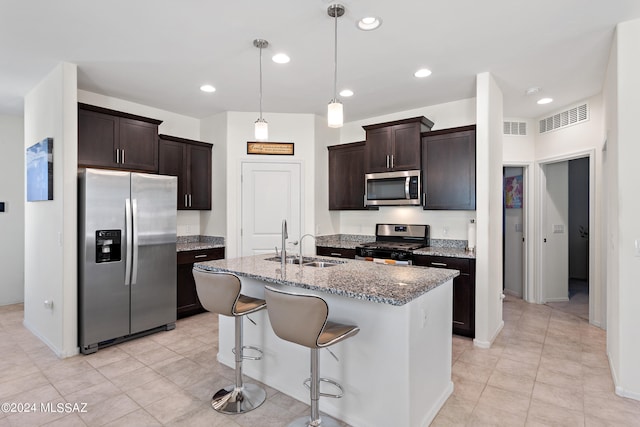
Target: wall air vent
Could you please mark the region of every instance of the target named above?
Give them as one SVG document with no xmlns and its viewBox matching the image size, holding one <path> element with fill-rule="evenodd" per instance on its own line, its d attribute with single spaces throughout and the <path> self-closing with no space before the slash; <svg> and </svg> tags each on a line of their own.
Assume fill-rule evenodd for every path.
<svg viewBox="0 0 640 427">
<path fill-rule="evenodd" d="M 570 126 L 589 120 L 589 110 L 587 102 L 548 117 L 544 118 L 539 121 L 539 132 L 543 133 Z"/>
<path fill-rule="evenodd" d="M 527 136 L 527 122 L 504 121 L 503 124 L 503 135 L 510 135 Z"/>
</svg>

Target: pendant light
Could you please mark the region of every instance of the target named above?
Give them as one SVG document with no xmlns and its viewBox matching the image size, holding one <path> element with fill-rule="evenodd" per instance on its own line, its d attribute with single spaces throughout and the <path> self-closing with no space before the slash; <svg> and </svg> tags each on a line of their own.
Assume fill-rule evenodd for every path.
<svg viewBox="0 0 640 427">
<path fill-rule="evenodd" d="M 268 138 L 268 125 L 267 121 L 263 119 L 262 114 L 262 49 L 268 47 L 268 41 L 261 39 L 256 39 L 252 42 L 254 46 L 260 49 L 260 114 L 259 118 L 255 121 L 254 126 L 254 136 L 257 141 L 266 141 Z"/>
<path fill-rule="evenodd" d="M 334 18 L 334 91 L 333 98 L 328 105 L 327 115 L 328 117 L 328 126 L 332 128 L 338 128 L 343 126 L 343 106 L 337 97 L 337 18 L 343 15 L 345 11 L 344 5 L 334 4 L 327 8 L 328 15 Z"/>
</svg>

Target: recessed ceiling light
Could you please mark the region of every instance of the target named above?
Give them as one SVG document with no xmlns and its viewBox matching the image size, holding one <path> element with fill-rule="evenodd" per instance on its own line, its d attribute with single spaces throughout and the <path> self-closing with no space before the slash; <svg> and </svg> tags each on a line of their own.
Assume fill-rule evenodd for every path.
<svg viewBox="0 0 640 427">
<path fill-rule="evenodd" d="M 285 64 L 289 62 L 290 62 L 290 57 L 284 53 L 279 53 L 275 55 L 272 58 L 273 61 L 280 64 Z"/>
<path fill-rule="evenodd" d="M 374 30 L 380 27 L 382 21 L 381 19 L 376 17 L 371 16 L 369 17 L 365 17 L 359 20 L 357 23 L 358 28 L 364 31 L 369 31 Z"/>
<path fill-rule="evenodd" d="M 537 101 L 537 103 L 541 105 L 548 104 L 554 101 L 553 100 L 552 98 L 543 98 Z"/>
<path fill-rule="evenodd" d="M 200 88 L 201 91 L 211 93 L 216 91 L 216 88 L 211 85 L 207 84 L 203 85 Z"/>
<path fill-rule="evenodd" d="M 431 75 L 433 73 L 428 69 L 425 68 L 417 70 L 414 74 L 414 76 L 420 78 L 426 77 Z"/>
<path fill-rule="evenodd" d="M 354 95 L 354 93 L 352 90 L 348 89 L 344 89 L 338 94 L 343 97 L 350 97 Z"/>
</svg>

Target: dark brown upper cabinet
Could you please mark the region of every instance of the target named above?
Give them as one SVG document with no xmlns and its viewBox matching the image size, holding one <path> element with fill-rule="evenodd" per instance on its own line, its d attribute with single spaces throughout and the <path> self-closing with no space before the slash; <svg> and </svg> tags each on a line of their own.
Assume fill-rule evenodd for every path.
<svg viewBox="0 0 640 427">
<path fill-rule="evenodd" d="M 415 117 L 402 120 L 364 126 L 366 133 L 365 164 L 365 173 L 369 173 L 420 169 L 420 132 L 429 131 L 434 123 L 425 117 Z"/>
<path fill-rule="evenodd" d="M 93 167 L 158 173 L 158 126 L 162 121 L 86 104 L 78 103 L 78 165 L 82 167 Z"/>
<path fill-rule="evenodd" d="M 423 188 L 423 209 L 428 210 L 476 210 L 476 125 L 467 126 L 427 132 L 422 135 L 422 166 Z"/>
<path fill-rule="evenodd" d="M 158 173 L 164 175 L 178 176 L 178 185 L 177 206 L 178 210 L 211 210 L 212 144 L 166 135 L 159 135 L 159 164 Z"/>
<path fill-rule="evenodd" d="M 329 166 L 328 170 L 329 180 L 328 186 L 329 198 L 329 210 L 365 210 L 364 201 L 365 186 L 364 181 L 365 141 L 326 147 L 329 149 L 328 158 L 328 162 Z"/>
</svg>

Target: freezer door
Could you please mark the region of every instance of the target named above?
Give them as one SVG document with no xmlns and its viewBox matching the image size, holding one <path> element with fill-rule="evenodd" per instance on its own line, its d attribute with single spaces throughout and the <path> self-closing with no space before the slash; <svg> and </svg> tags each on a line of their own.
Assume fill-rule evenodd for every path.
<svg viewBox="0 0 640 427">
<path fill-rule="evenodd" d="M 176 251 L 177 177 L 158 175 L 131 173 L 131 194 L 133 218 L 133 255 L 131 283 L 131 334 L 175 322 L 177 305 L 176 284 L 177 255 Z"/>
<path fill-rule="evenodd" d="M 79 257 L 78 262 L 79 342 L 80 348 L 129 334 L 129 287 L 125 283 L 125 261 L 129 255 L 126 244 L 127 238 L 125 223 L 125 202 L 130 194 L 130 174 L 126 172 L 86 169 L 79 172 L 78 199 L 79 212 L 78 219 Z M 110 253 L 96 254 L 96 248 L 100 251 L 111 249 L 105 246 L 110 238 L 108 233 L 97 239 L 98 230 L 107 230 L 115 235 L 119 233 L 121 242 L 118 256 L 114 256 L 119 261 L 107 261 Z"/>
</svg>

